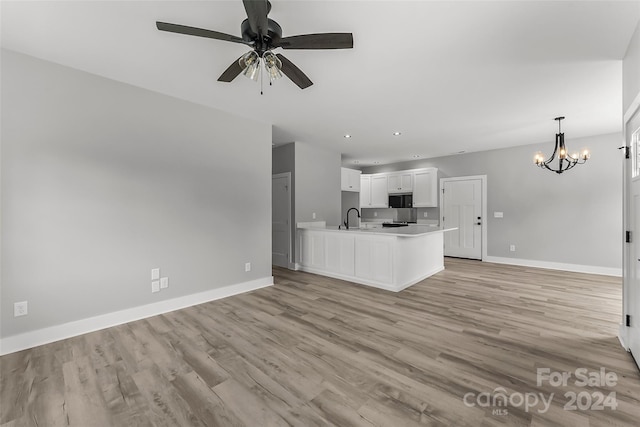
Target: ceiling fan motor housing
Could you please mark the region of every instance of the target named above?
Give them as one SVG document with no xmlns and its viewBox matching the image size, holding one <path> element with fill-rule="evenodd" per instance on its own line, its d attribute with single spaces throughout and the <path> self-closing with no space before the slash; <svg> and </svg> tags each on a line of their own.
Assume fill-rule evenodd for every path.
<svg viewBox="0 0 640 427">
<path fill-rule="evenodd" d="M 245 19 L 241 24 L 241 31 L 242 39 L 248 42 L 255 42 L 255 49 L 261 54 L 270 49 L 273 44 L 277 45 L 282 36 L 282 28 L 277 22 L 271 19 L 268 19 L 268 33 L 264 40 L 260 43 L 258 35 L 252 30 L 248 19 Z"/>
</svg>

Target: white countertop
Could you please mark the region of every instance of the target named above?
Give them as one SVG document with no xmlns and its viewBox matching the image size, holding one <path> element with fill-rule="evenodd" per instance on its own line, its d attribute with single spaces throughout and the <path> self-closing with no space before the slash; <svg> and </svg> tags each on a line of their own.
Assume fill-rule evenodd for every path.
<svg viewBox="0 0 640 427">
<path fill-rule="evenodd" d="M 324 227 L 312 226 L 299 226 L 300 229 L 307 229 L 317 231 L 324 231 L 342 233 L 352 233 L 363 234 L 382 235 L 406 237 L 414 237 L 421 236 L 433 233 L 437 233 L 455 230 L 456 228 L 441 229 L 430 225 L 411 224 L 404 227 L 386 227 L 384 228 L 381 226 L 373 228 L 351 228 L 347 231 L 343 225 L 341 229 L 336 226 L 328 226 Z"/>
</svg>

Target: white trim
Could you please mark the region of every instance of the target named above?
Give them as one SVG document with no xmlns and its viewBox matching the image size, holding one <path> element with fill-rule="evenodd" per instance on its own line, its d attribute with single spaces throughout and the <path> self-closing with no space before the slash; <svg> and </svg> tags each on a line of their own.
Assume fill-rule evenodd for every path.
<svg viewBox="0 0 640 427">
<path fill-rule="evenodd" d="M 216 300 L 274 285 L 272 276 L 253 280 L 172 299 L 83 319 L 3 338 L 0 342 L 0 355 L 3 355 L 61 340 L 130 322 Z"/>
<path fill-rule="evenodd" d="M 622 346 L 626 351 L 630 351 L 630 350 L 626 343 L 628 327 L 624 324 L 621 323 L 619 326 L 619 331 L 618 338 Z"/>
<path fill-rule="evenodd" d="M 640 92 L 639 92 L 626 111 L 624 115 L 624 117 L 623 121 L 625 125 L 625 128 L 628 122 L 633 116 L 635 113 L 640 107 Z"/>
<path fill-rule="evenodd" d="M 439 198 L 440 197 L 439 201 L 440 217 L 439 219 L 442 228 L 442 223 L 440 220 L 442 218 L 443 210 L 443 194 L 442 190 L 443 186 L 443 182 L 450 181 L 456 181 L 480 179 L 482 188 L 482 216 L 481 237 L 482 241 L 481 248 L 481 260 L 485 260 L 487 256 L 487 240 L 488 216 L 487 202 L 488 198 L 487 193 L 487 175 L 476 175 L 472 176 L 440 178 Z"/>
<path fill-rule="evenodd" d="M 552 262 L 546 261 L 501 257 L 488 256 L 482 261 L 492 263 L 514 265 L 547 269 L 558 270 L 591 274 L 622 277 L 622 268 L 615 268 L 595 266 L 574 264 Z"/>
</svg>

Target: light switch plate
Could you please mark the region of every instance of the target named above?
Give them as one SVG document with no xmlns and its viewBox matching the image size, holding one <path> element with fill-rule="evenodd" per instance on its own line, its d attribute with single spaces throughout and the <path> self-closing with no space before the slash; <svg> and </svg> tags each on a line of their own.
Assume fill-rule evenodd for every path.
<svg viewBox="0 0 640 427">
<path fill-rule="evenodd" d="M 160 280 L 160 289 L 164 289 L 168 288 L 169 284 L 169 278 L 167 277 L 162 277 Z"/>
<path fill-rule="evenodd" d="M 160 277 L 160 270 L 159 268 L 155 268 L 151 270 L 151 280 L 158 280 Z"/>
<path fill-rule="evenodd" d="M 153 281 L 151 285 L 152 293 L 155 293 L 160 291 L 160 281 Z"/>
<path fill-rule="evenodd" d="M 503 218 L 503 212 L 494 212 L 494 218 Z"/>
</svg>

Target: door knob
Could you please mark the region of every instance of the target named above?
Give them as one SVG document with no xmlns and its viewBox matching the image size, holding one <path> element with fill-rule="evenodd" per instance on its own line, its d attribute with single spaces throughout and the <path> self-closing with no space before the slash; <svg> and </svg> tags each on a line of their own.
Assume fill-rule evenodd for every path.
<svg viewBox="0 0 640 427">
<path fill-rule="evenodd" d="M 477 222 L 476 225 L 481 225 L 481 222 Z"/>
</svg>

